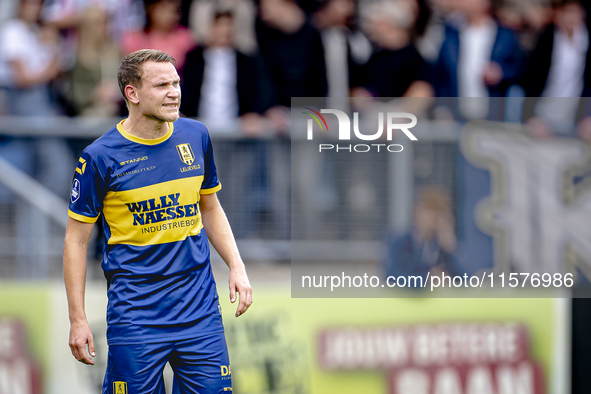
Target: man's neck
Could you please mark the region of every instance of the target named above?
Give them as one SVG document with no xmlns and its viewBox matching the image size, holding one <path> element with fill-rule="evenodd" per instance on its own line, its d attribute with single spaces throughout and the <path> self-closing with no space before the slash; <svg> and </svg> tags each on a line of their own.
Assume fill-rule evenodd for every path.
<svg viewBox="0 0 591 394">
<path fill-rule="evenodd" d="M 487 13 L 481 13 L 483 14 L 479 14 L 473 15 L 467 18 L 467 22 L 469 26 L 473 27 L 477 27 L 486 25 L 486 24 L 490 23 L 491 19 L 490 15 Z"/>
<path fill-rule="evenodd" d="M 126 119 L 122 125 L 127 132 L 132 135 L 144 139 L 157 139 L 163 137 L 169 131 L 169 124 L 165 120 L 164 122 L 149 118 L 143 115 L 137 115 L 130 113 L 130 116 Z"/>
</svg>

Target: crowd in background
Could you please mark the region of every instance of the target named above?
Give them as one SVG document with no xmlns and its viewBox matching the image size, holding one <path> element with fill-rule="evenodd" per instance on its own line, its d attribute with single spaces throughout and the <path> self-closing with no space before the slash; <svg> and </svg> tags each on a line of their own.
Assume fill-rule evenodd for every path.
<svg viewBox="0 0 591 394">
<path fill-rule="evenodd" d="M 126 111 L 115 79 L 117 67 L 122 57 L 141 48 L 160 49 L 175 57 L 183 88 L 182 114 L 200 118 L 214 130 L 240 130 L 252 136 L 267 130 L 287 131 L 291 97 L 541 97 L 529 111 L 525 111 L 535 134 L 543 136 L 569 127 L 546 115 L 556 104 L 542 100 L 549 97 L 583 97 L 588 95 L 591 67 L 587 68 L 589 40 L 585 5 L 575 0 L 357 0 L 8 0 L 0 8 L 0 114 L 11 115 L 123 116 Z M 560 113 L 577 111 L 580 102 L 562 100 Z M 582 136 L 591 138 L 591 122 L 583 121 L 579 130 Z M 470 108 L 471 117 L 478 117 L 479 108 Z"/>
</svg>

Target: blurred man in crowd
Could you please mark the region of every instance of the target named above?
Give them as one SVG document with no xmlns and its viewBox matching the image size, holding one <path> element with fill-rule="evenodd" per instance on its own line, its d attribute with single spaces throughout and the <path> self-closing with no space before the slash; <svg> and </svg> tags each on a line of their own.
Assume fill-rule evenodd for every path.
<svg viewBox="0 0 591 394">
<path fill-rule="evenodd" d="M 533 118 L 529 119 L 532 133 L 538 137 L 548 136 L 555 132 L 560 133 L 570 133 L 573 129 L 577 111 L 581 96 L 588 96 L 591 91 L 591 70 L 587 66 L 589 59 L 589 32 L 586 26 L 586 15 L 585 10 L 578 0 L 558 0 L 553 6 L 553 21 L 540 36 L 537 44 L 529 60 L 528 66 L 524 75 L 524 83 L 527 97 L 541 97 L 535 104 Z M 526 106 L 524 113 L 525 117 L 531 114 Z"/>
<path fill-rule="evenodd" d="M 446 38 L 442 45 L 437 65 L 437 72 L 435 84 L 437 95 L 441 97 L 504 97 L 509 87 L 515 83 L 521 74 L 521 52 L 518 41 L 512 31 L 497 24 L 491 16 L 491 7 L 490 0 L 465 0 L 455 3 L 455 8 L 465 20 L 459 24 L 458 28 L 448 25 L 446 29 Z M 489 110 L 487 101 L 477 100 L 460 100 L 460 109 L 465 117 L 472 118 L 482 118 L 487 116 Z"/>
<path fill-rule="evenodd" d="M 432 87 L 426 82 L 429 72 L 427 65 L 412 42 L 411 32 L 416 18 L 411 9 L 397 5 L 392 2 L 379 2 L 367 9 L 364 24 L 372 40 L 377 44 L 379 49 L 373 54 L 366 65 L 364 86 L 371 95 L 376 97 L 429 96 L 433 95 Z"/>
<path fill-rule="evenodd" d="M 305 13 L 294 0 L 260 0 L 260 19 L 257 23 L 257 35 L 261 53 L 264 58 L 273 86 L 272 92 L 276 106 L 268 113 L 275 125 L 281 128 L 285 128 L 287 114 L 280 108 L 291 106 L 291 97 L 326 97 L 328 91 L 323 43 L 319 32 L 307 22 Z"/>
<path fill-rule="evenodd" d="M 428 272 L 437 275 L 443 271 L 447 275 L 453 276 L 462 274 L 453 255 L 456 245 L 456 238 L 454 230 L 455 221 L 452 213 L 451 200 L 448 193 L 439 187 L 435 186 L 426 186 L 419 193 L 419 197 L 414 209 L 414 225 L 411 232 L 399 238 L 391 238 L 388 242 L 388 253 L 384 265 L 385 276 L 421 276 L 424 280 Z"/>
<path fill-rule="evenodd" d="M 368 60 L 372 50 L 370 43 L 363 33 L 351 30 L 350 26 L 356 13 L 356 3 L 352 0 L 326 0 L 321 2 L 321 6 L 314 15 L 315 24 L 320 29 L 324 46 L 327 76 L 329 101 L 328 108 L 340 108 L 346 111 L 347 104 L 342 98 L 351 97 L 350 88 L 362 85 L 362 67 Z"/>
<path fill-rule="evenodd" d="M 236 49 L 245 54 L 254 55 L 258 48 L 255 32 L 256 6 L 252 0 L 184 0 L 184 2 L 192 3 L 189 10 L 188 17 L 188 25 L 196 36 L 199 42 L 208 42 L 212 31 L 211 26 L 214 20 L 214 16 L 220 11 L 229 12 L 233 15 L 234 25 L 233 39 Z"/>
<path fill-rule="evenodd" d="M 244 122 L 251 122 L 268 108 L 269 103 L 265 101 L 265 93 L 263 89 L 265 74 L 262 68 L 261 60 L 257 57 L 248 56 L 235 49 L 234 42 L 234 18 L 232 13 L 222 12 L 215 15 L 205 48 L 200 46 L 188 54 L 187 61 L 183 76 L 183 99 L 181 105 L 181 111 L 187 116 L 193 117 L 197 116 L 214 129 L 231 131 L 236 129 L 238 116 L 244 116 Z M 253 130 L 247 127 L 248 131 L 261 131 L 260 128 Z"/>
</svg>

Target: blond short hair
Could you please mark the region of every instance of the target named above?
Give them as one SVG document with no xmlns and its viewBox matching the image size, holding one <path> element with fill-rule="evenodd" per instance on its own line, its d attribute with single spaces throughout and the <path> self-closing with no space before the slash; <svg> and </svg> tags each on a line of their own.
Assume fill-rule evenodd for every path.
<svg viewBox="0 0 591 394">
<path fill-rule="evenodd" d="M 153 49 L 142 49 L 127 55 L 120 64 L 117 75 L 118 84 L 122 94 L 127 102 L 127 98 L 125 94 L 125 86 L 130 85 L 139 87 L 141 86 L 142 72 L 142 64 L 148 61 L 163 62 L 169 62 L 174 65 L 176 61 L 173 57 L 161 51 Z"/>
</svg>

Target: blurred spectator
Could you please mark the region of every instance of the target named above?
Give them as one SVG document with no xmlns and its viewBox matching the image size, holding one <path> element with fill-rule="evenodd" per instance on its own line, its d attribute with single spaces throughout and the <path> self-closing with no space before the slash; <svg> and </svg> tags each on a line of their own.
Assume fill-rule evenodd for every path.
<svg viewBox="0 0 591 394">
<path fill-rule="evenodd" d="M 107 12 L 110 23 L 110 32 L 118 43 L 122 39 L 123 33 L 138 28 L 144 24 L 144 11 L 143 0 L 45 0 L 42 12 L 41 19 L 61 32 L 62 40 L 60 47 L 60 68 L 64 71 L 70 70 L 74 65 L 78 48 L 78 30 L 81 24 L 85 9 L 89 7 L 100 7 Z"/>
<path fill-rule="evenodd" d="M 372 96 L 382 97 L 423 96 L 433 96 L 432 87 L 426 82 L 428 78 L 428 67 L 412 42 L 411 33 L 415 20 L 415 15 L 410 8 L 400 7 L 394 2 L 384 1 L 367 8 L 364 20 L 365 30 L 369 32 L 370 38 L 377 44 L 379 49 L 372 55 L 366 66 L 366 78 L 365 87 Z"/>
<path fill-rule="evenodd" d="M 126 55 L 141 49 L 156 49 L 164 51 L 175 58 L 177 70 L 182 71 L 187 53 L 195 47 L 196 42 L 190 30 L 180 25 L 181 12 L 180 11 L 180 0 L 144 0 L 146 15 L 146 22 L 143 29 L 130 32 L 124 35 L 122 45 L 125 56 Z"/>
<path fill-rule="evenodd" d="M 43 0 L 21 0 L 19 7 L 18 18 L 5 22 L 0 30 L 0 85 L 7 94 L 6 114 L 29 117 L 38 116 L 50 117 L 58 114 L 49 95 L 49 83 L 59 74 L 58 59 L 58 33 L 52 28 L 39 23 Z M 41 137 L 32 141 L 0 138 L 0 155 L 23 171 L 37 178 L 45 186 L 60 196 L 66 195 L 71 185 L 71 170 L 73 163 L 70 150 L 64 140 L 54 137 Z M 38 210 L 31 207 L 21 199 L 17 199 L 3 187 L 0 187 L 0 203 L 7 202 L 14 205 L 16 216 L 16 248 L 19 252 L 18 269 L 19 276 L 44 277 L 48 272 L 48 257 L 46 251 L 42 249 L 43 239 L 49 232 L 49 219 Z M 30 244 L 31 238 L 39 242 L 36 246 Z"/>
<path fill-rule="evenodd" d="M 49 82 L 57 76 L 58 72 L 57 41 L 58 37 L 55 30 L 41 25 L 39 19 L 43 0 L 21 0 L 17 19 L 9 20 L 0 30 L 0 86 L 7 90 L 6 112 L 11 115 L 32 116 L 30 115 L 48 116 L 55 115 L 56 112 L 50 99 L 49 90 Z"/>
<path fill-rule="evenodd" d="M 527 97 L 541 97 L 535 105 L 534 113 L 535 117 L 529 120 L 533 134 L 539 137 L 550 136 L 553 132 L 567 133 L 573 130 L 576 115 L 581 96 L 587 96 L 591 91 L 591 69 L 586 66 L 589 62 L 589 32 L 586 26 L 586 17 L 584 7 L 576 0 L 562 0 L 554 5 L 553 14 L 553 23 L 548 26 L 541 35 L 529 61 L 525 74 L 525 88 Z M 528 112 L 526 107 L 525 112 L 526 118 Z"/>
<path fill-rule="evenodd" d="M 323 45 L 320 33 L 307 22 L 305 13 L 294 0 L 260 0 L 260 20 L 257 24 L 257 35 L 261 52 L 264 58 L 275 89 L 275 103 L 288 108 L 291 104 L 291 97 L 325 97 L 327 93 L 327 80 Z"/>
<path fill-rule="evenodd" d="M 363 65 L 367 62 L 372 50 L 371 45 L 365 35 L 359 31 L 353 31 L 349 28 L 356 11 L 356 6 L 354 0 L 324 0 L 314 16 L 316 26 L 320 29 L 324 46 L 328 86 L 328 94 L 329 100 L 328 107 L 348 110 L 342 106 L 348 104 L 338 98 L 346 98 L 351 96 L 350 88 L 360 86 L 362 82 Z"/>
<path fill-rule="evenodd" d="M 17 0 L 5 0 L 0 2 L 0 23 L 6 22 L 7 20 L 11 19 L 18 13 L 19 1 Z"/>
<path fill-rule="evenodd" d="M 420 276 L 425 279 L 428 272 L 437 275 L 442 271 L 451 276 L 460 275 L 464 273 L 459 269 L 456 259 L 452 254 L 456 246 L 456 238 L 454 230 L 455 223 L 452 211 L 451 200 L 447 192 L 436 186 L 425 186 L 419 193 L 419 198 L 415 205 L 413 218 L 414 224 L 410 233 L 398 238 L 390 237 L 388 244 L 388 253 L 384 265 L 385 276 Z"/>
<path fill-rule="evenodd" d="M 189 11 L 189 26 L 200 42 L 208 42 L 211 31 L 211 25 L 214 20 L 215 14 L 219 12 L 231 12 L 234 19 L 233 41 L 236 48 L 241 52 L 248 55 L 254 55 L 257 50 L 257 43 L 255 33 L 256 8 L 252 0 L 194 0 Z"/>
<path fill-rule="evenodd" d="M 83 14 L 80 29 L 78 51 L 75 65 L 71 71 L 71 101 L 77 115 L 110 117 L 119 113 L 120 94 L 115 77 L 120 61 L 119 50 L 111 38 L 108 15 L 104 9 L 93 7 L 89 7 Z"/>
<path fill-rule="evenodd" d="M 445 13 L 444 8 L 442 9 L 439 3 L 443 3 L 443 1 L 427 0 L 414 0 L 416 5 L 416 21 L 413 34 L 415 46 L 423 58 L 429 63 L 435 63 L 438 57 L 445 35 L 445 25 L 444 21 Z M 440 8 L 435 8 L 436 4 Z"/>
<path fill-rule="evenodd" d="M 7 114 L 19 116 L 55 116 L 57 111 L 51 100 L 49 92 L 49 82 L 59 74 L 58 62 L 57 33 L 53 28 L 40 25 L 39 21 L 43 0 L 21 0 L 18 18 L 5 23 L 0 32 L 0 84 L 7 92 Z M 43 184 L 57 193 L 64 193 L 71 185 L 71 153 L 63 140 L 55 137 L 45 137 L 36 139 L 36 143 L 27 143 L 27 151 L 20 154 L 29 157 L 33 156 L 37 160 L 36 174 Z M 57 155 L 61 160 L 54 160 Z"/>
<path fill-rule="evenodd" d="M 236 122 L 239 115 L 243 116 L 246 122 L 251 122 L 268 108 L 262 86 L 265 75 L 262 66 L 262 60 L 248 56 L 235 49 L 234 44 L 234 15 L 226 11 L 215 15 L 205 47 L 198 47 L 187 55 L 187 61 L 183 76 L 183 98 L 180 110 L 187 116 L 194 117 L 198 116 L 209 126 L 218 130 L 235 131 L 237 126 Z M 262 127 L 253 127 L 246 130 L 250 132 L 262 132 Z"/>
<path fill-rule="evenodd" d="M 521 9 L 522 25 L 520 33 L 520 42 L 522 47 L 527 54 L 531 53 L 535 47 L 541 33 L 552 21 L 552 9 L 549 2 L 543 1 L 522 4 Z"/>
<path fill-rule="evenodd" d="M 496 18 L 499 24 L 500 25 L 510 29 L 515 32 L 520 32 L 523 26 L 523 21 L 522 14 L 519 3 L 503 2 L 497 8 L 495 14 L 496 14 Z"/>
<path fill-rule="evenodd" d="M 446 29 L 446 38 L 442 45 L 437 65 L 436 93 L 439 97 L 504 97 L 509 87 L 515 83 L 521 72 L 521 51 L 515 35 L 511 30 L 498 25 L 491 16 L 490 9 L 490 0 L 465 0 L 454 3 L 457 11 L 460 12 L 465 22 L 457 28 L 448 25 Z M 471 100 L 472 103 L 480 101 Z"/>
</svg>

